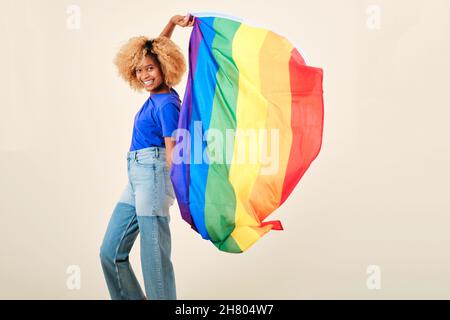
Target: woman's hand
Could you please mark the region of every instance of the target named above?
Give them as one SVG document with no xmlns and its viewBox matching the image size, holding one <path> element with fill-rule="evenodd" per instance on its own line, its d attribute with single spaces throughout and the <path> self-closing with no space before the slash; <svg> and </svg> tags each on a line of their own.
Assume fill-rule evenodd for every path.
<svg viewBox="0 0 450 320">
<path fill-rule="evenodd" d="M 166 154 L 166 160 L 169 170 L 171 170 L 173 157 L 173 151 L 175 147 L 176 143 L 174 139 L 171 137 L 164 137 L 165 142 Z"/>
<path fill-rule="evenodd" d="M 194 25 L 195 17 L 189 14 L 188 14 L 184 16 L 180 15 L 176 15 L 171 18 L 169 22 L 161 33 L 160 36 L 164 36 L 170 38 L 176 25 L 183 27 L 191 27 Z"/>
<path fill-rule="evenodd" d="M 184 16 L 180 15 L 176 15 L 171 18 L 171 22 L 176 25 L 178 25 L 182 27 L 191 27 L 194 25 L 195 17 L 189 14 L 188 14 Z"/>
</svg>

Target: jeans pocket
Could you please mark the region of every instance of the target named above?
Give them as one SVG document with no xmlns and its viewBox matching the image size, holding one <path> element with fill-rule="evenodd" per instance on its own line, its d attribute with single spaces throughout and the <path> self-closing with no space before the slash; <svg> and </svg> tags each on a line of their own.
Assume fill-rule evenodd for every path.
<svg viewBox="0 0 450 320">
<path fill-rule="evenodd" d="M 136 165 L 144 167 L 151 167 L 155 165 L 157 163 L 158 159 L 154 154 L 145 154 L 141 155 L 138 155 L 136 159 Z"/>
</svg>

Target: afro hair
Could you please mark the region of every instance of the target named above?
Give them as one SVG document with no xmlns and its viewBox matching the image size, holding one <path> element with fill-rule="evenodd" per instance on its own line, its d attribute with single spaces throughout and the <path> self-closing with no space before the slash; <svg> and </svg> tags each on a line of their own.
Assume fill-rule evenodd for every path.
<svg viewBox="0 0 450 320">
<path fill-rule="evenodd" d="M 167 86 L 171 87 L 179 83 L 186 69 L 186 65 L 184 57 L 180 49 L 175 43 L 165 36 L 161 36 L 153 39 L 150 39 L 144 36 L 132 37 L 121 47 L 114 60 L 114 64 L 117 66 L 119 74 L 125 81 L 129 83 L 130 87 L 137 91 L 141 91 L 144 87 L 142 83 L 136 78 L 136 69 L 143 57 L 148 56 L 154 58 L 158 62 L 164 77 L 164 80 Z"/>
</svg>

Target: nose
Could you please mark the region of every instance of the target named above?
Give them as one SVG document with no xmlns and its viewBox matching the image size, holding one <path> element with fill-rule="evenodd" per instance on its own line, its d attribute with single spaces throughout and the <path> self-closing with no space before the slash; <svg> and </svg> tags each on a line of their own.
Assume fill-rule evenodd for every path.
<svg viewBox="0 0 450 320">
<path fill-rule="evenodd" d="M 144 69 L 141 73 L 141 79 L 145 79 L 149 77 L 149 72 L 145 70 Z"/>
</svg>

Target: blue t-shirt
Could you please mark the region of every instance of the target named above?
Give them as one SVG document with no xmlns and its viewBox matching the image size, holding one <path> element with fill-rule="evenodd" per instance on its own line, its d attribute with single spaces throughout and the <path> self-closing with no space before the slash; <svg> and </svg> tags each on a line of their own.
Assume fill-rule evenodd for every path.
<svg viewBox="0 0 450 320">
<path fill-rule="evenodd" d="M 181 101 L 178 94 L 175 89 L 171 88 L 170 93 L 163 93 L 151 94 L 137 113 L 134 120 L 134 124 L 130 149 L 132 151 L 154 146 L 165 147 L 164 137 L 168 137 L 172 136 L 173 131 L 177 129 L 178 124 Z"/>
</svg>

